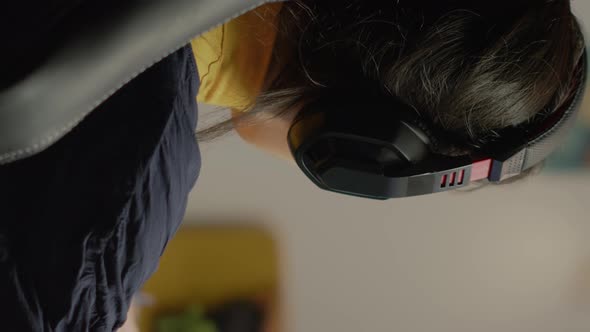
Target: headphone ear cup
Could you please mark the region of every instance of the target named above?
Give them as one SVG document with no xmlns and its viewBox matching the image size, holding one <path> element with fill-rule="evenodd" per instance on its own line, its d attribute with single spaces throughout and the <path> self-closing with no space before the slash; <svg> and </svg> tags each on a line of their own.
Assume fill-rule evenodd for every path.
<svg viewBox="0 0 590 332">
<path fill-rule="evenodd" d="M 353 99 L 343 100 L 342 94 L 335 100 L 329 95 L 307 105 L 295 120 L 289 131 L 289 141 L 292 152 L 295 157 L 301 147 L 308 152 L 316 149 L 310 145 L 328 141 L 339 142 L 337 151 L 348 158 L 356 154 L 360 160 L 380 159 L 370 158 L 373 148 L 383 149 L 381 155 L 388 155 L 387 151 L 398 154 L 400 163 L 403 159 L 411 163 L 420 162 L 435 150 L 431 146 L 433 140 L 437 141 L 428 126 L 417 115 L 410 113 L 414 110 L 406 104 L 391 98 L 375 97 L 368 103 L 366 99 L 358 101 Z M 364 144 L 366 148 L 358 148 Z M 341 142 L 350 142 L 345 145 Z"/>
<path fill-rule="evenodd" d="M 440 142 L 440 141 L 434 133 L 430 126 L 417 115 L 412 115 L 409 120 L 410 123 L 418 128 L 423 132 L 425 136 L 427 136 L 430 142 L 430 146 L 432 151 L 435 152 L 439 150 Z"/>
<path fill-rule="evenodd" d="M 422 132 L 429 140 L 429 147 L 432 153 L 446 155 L 445 152 L 449 150 L 452 145 L 446 140 L 453 135 L 442 130 L 438 129 L 436 125 L 430 123 L 423 118 L 416 112 L 414 108 L 408 106 L 402 115 L 403 119 L 408 123 L 414 126 Z"/>
<path fill-rule="evenodd" d="M 465 142 L 469 139 L 460 136 L 455 133 L 445 130 L 430 121 L 426 120 L 414 112 L 412 112 L 406 116 L 405 120 L 418 128 L 429 138 L 430 142 L 429 146 L 432 153 L 450 157 L 459 156 L 465 156 L 471 154 L 475 148 L 476 150 L 475 144 L 472 145 Z"/>
</svg>

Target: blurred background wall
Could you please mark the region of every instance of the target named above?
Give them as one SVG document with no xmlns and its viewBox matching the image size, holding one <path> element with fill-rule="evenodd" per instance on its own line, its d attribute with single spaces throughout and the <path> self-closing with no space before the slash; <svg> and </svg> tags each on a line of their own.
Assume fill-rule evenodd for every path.
<svg viewBox="0 0 590 332">
<path fill-rule="evenodd" d="M 274 234 L 280 247 L 284 319 L 285 331 L 336 331 L 340 332 L 383 331 L 424 332 L 429 331 L 476 332 L 590 332 L 590 172 L 582 170 L 563 173 L 552 172 L 516 184 L 489 188 L 473 193 L 453 193 L 383 202 L 375 202 L 339 196 L 318 190 L 292 165 L 264 154 L 245 144 L 235 135 L 202 146 L 204 163 L 201 177 L 191 197 L 186 222 L 195 224 L 252 221 L 269 228 Z M 583 21 L 590 22 L 590 0 L 573 0 L 576 11 Z M 590 114 L 589 102 L 584 110 Z"/>
</svg>

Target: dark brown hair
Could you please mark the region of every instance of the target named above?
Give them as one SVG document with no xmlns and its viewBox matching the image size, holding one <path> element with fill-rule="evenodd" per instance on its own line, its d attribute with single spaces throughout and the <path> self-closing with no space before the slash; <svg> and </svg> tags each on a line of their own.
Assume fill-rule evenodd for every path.
<svg viewBox="0 0 590 332">
<path fill-rule="evenodd" d="M 579 26 L 571 11 L 569 0 L 503 0 L 491 2 L 460 0 L 435 1 L 423 0 L 343 0 L 336 3 L 318 0 L 294 0 L 283 4 L 278 23 L 279 32 L 274 50 L 274 60 L 269 72 L 271 80 L 252 108 L 242 116 L 255 121 L 261 115 L 279 116 L 290 107 L 312 100 L 328 90 L 353 91 L 360 94 L 368 90 L 379 90 L 384 94 L 398 97 L 414 108 L 425 120 L 463 141 L 438 152 L 451 155 L 470 153 L 473 149 L 501 136 L 501 129 L 521 125 L 537 117 L 550 114 L 568 99 L 572 91 L 572 76 L 584 45 Z M 232 121 L 227 121 L 199 132 L 201 138 L 210 138 L 228 130 Z"/>
</svg>

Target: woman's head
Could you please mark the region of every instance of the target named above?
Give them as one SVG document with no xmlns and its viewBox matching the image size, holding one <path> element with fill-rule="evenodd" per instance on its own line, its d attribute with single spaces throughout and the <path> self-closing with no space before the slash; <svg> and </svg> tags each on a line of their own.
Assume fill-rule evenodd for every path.
<svg viewBox="0 0 590 332">
<path fill-rule="evenodd" d="M 573 91 L 570 82 L 583 47 L 581 32 L 572 13 L 568 0 L 500 1 L 480 3 L 464 0 L 450 1 L 381 0 L 377 1 L 343 0 L 336 5 L 316 0 L 297 0 L 284 3 L 278 23 L 279 32 L 274 51 L 274 61 L 269 71 L 267 85 L 250 112 L 241 117 L 246 138 L 259 126 L 285 129 L 300 107 L 329 90 L 362 95 L 366 91 L 379 91 L 384 95 L 400 98 L 417 111 L 427 122 L 461 139 L 439 153 L 454 155 L 470 153 L 477 147 L 499 137 L 503 128 L 519 125 L 553 112 Z M 281 145 L 280 149 L 286 149 L 286 131 L 275 138 L 266 136 L 259 144 Z M 268 114 L 279 117 L 252 125 L 252 119 L 268 118 Z"/>
</svg>

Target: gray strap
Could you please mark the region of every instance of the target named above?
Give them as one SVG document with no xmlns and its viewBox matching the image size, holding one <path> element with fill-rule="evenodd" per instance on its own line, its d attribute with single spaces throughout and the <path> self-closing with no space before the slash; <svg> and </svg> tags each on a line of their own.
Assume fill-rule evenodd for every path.
<svg viewBox="0 0 590 332">
<path fill-rule="evenodd" d="M 43 66 L 21 81 L 0 93 L 0 164 L 15 161 L 40 152 L 58 140 L 71 130 L 87 115 L 122 86 L 161 59 L 185 45 L 194 37 L 217 25 L 269 1 L 260 0 L 144 0 L 132 2 L 128 7 L 116 9 L 116 13 L 107 20 L 90 19 L 87 25 L 76 33 L 55 52 Z"/>
</svg>

